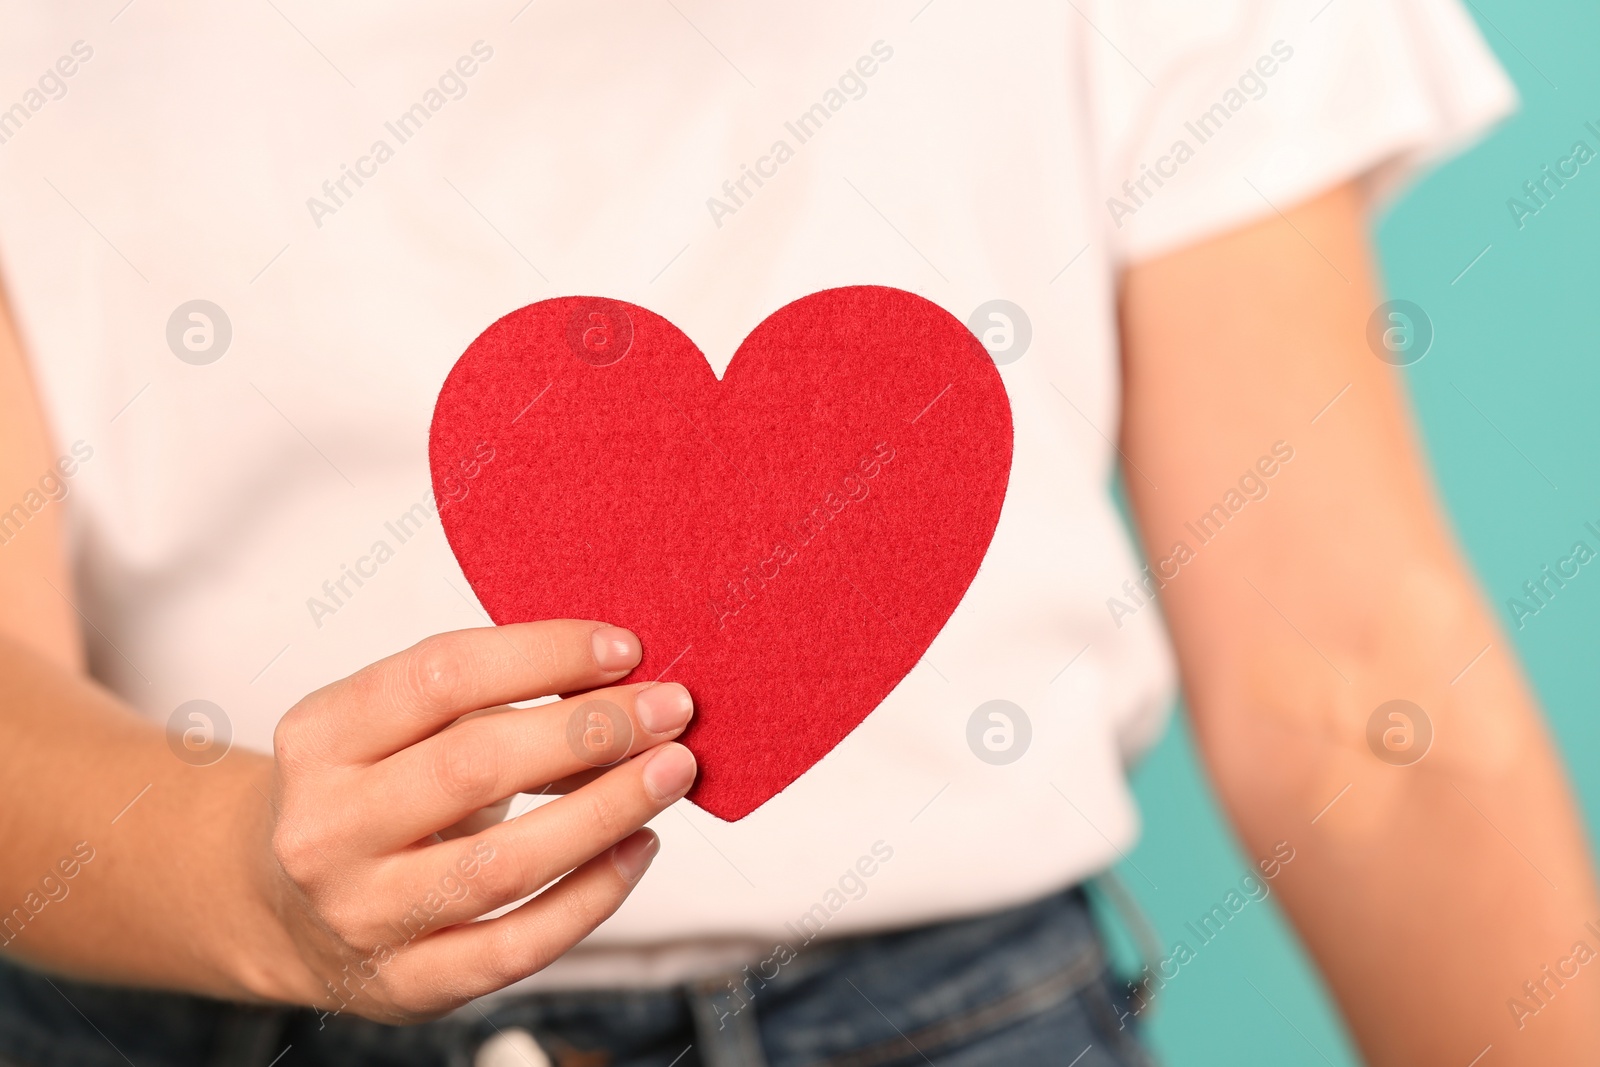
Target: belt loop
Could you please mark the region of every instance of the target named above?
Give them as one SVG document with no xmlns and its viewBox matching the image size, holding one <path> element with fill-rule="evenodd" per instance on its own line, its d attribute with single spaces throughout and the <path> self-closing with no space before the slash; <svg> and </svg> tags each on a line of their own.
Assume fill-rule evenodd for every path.
<svg viewBox="0 0 1600 1067">
<path fill-rule="evenodd" d="M 1157 991 L 1146 977 L 1151 971 L 1159 972 L 1159 963 L 1165 952 L 1153 923 L 1121 878 L 1109 868 L 1087 882 L 1110 906 L 1120 920 L 1138 956 L 1141 969 L 1130 981 L 1125 974 L 1118 979 L 1128 984 L 1128 991 L 1121 994 L 1118 1000 L 1127 1001 L 1135 987 L 1140 990 L 1138 999 L 1140 1006 L 1133 1015 L 1151 1015 L 1157 1006 Z M 1115 974 L 1118 969 L 1110 959 L 1108 950 L 1108 964 Z"/>
<path fill-rule="evenodd" d="M 703 1067 L 768 1067 L 761 1043 L 754 997 L 739 984 L 741 972 L 700 980 L 686 987 L 686 994 L 694 1021 L 696 1036 L 696 1047 Z"/>
</svg>

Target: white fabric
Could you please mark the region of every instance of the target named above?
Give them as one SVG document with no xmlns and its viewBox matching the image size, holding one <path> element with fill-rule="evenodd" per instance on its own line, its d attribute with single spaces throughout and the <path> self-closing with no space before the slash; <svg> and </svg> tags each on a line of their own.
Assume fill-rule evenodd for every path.
<svg viewBox="0 0 1600 1067">
<path fill-rule="evenodd" d="M 872 282 L 918 291 L 962 318 L 996 297 L 1026 309 L 1032 346 L 1001 369 L 1017 422 L 1011 486 L 986 564 L 922 664 L 832 754 L 750 818 L 729 826 L 684 803 L 655 821 L 665 847 L 632 899 L 578 952 L 536 979 L 547 984 L 661 982 L 766 946 L 820 902 L 829 936 L 973 913 L 1034 897 L 1104 869 L 1137 835 L 1125 769 L 1160 733 L 1173 673 L 1157 612 L 1114 621 L 1105 603 L 1140 571 L 1109 494 L 1119 404 L 1113 302 L 1118 267 L 1270 214 L 1348 177 L 1398 174 L 1510 108 L 1511 88 L 1455 0 L 1272 2 L 825 2 L 785 6 L 724 3 L 338 4 L 109 3 L 92 6 L 9 3 L 0 44 L 0 108 L 20 104 L 0 144 L 0 264 L 59 439 L 95 449 L 71 484 L 81 602 L 97 675 L 156 721 L 191 699 L 213 700 L 229 715 L 238 743 L 266 750 L 278 716 L 304 693 L 431 633 L 483 622 L 435 521 L 401 544 L 386 525 L 428 498 L 425 431 L 439 383 L 480 329 L 514 307 L 555 295 L 594 292 L 660 311 L 697 342 L 720 373 L 742 337 L 776 307 L 823 287 Z M 1278 42 L 1293 53 L 1134 213 L 1114 219 L 1107 205 Z M 234 337 L 222 359 L 200 367 L 176 359 L 164 336 L 173 309 L 200 297 L 226 310 Z M 968 716 L 991 699 L 1015 701 L 1032 721 L 1032 746 L 1017 763 L 993 767 L 967 748 Z M 394 551 L 334 614 L 316 620 L 307 603 L 382 540 Z M 707 205 L 782 140 L 793 153 L 730 214 Z M 803 145 L 787 126 L 818 101 L 839 106 Z M 440 105 L 403 144 L 387 126 L 416 103 Z M 45 73 L 80 40 L 93 53 L 56 87 Z M 879 842 L 893 852 L 858 889 L 846 873 Z M 368 172 L 336 205 L 323 188 L 345 165 Z M 382 139 L 393 158 L 362 163 Z"/>
</svg>

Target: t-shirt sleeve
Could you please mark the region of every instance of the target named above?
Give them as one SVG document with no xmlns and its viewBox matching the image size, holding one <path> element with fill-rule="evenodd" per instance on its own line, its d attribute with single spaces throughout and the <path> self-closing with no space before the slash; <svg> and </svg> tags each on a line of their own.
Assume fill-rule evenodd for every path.
<svg viewBox="0 0 1600 1067">
<path fill-rule="evenodd" d="M 1516 107 L 1516 91 L 1458 0 L 1075 0 L 1082 28 L 1089 128 L 1108 239 L 1116 262 L 1131 264 L 1271 215 L 1346 180 L 1362 180 L 1378 198 L 1390 195 L 1429 162 L 1462 147 Z"/>
</svg>

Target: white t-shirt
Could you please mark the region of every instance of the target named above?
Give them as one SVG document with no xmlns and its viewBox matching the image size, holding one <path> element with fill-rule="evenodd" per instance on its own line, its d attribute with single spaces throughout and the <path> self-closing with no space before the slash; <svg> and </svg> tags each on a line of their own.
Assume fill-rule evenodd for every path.
<svg viewBox="0 0 1600 1067">
<path fill-rule="evenodd" d="M 1124 773 L 1160 731 L 1174 675 L 1158 612 L 1109 610 L 1141 568 L 1110 498 L 1119 399 L 1113 301 L 1119 268 L 1261 217 L 1358 174 L 1388 182 L 1508 111 L 1512 89 L 1456 0 L 958 2 L 676 3 L 131 4 L 90 5 L 8 4 L 0 53 L 0 263 L 62 452 L 80 440 L 92 453 L 70 480 L 80 601 L 95 675 L 155 721 L 200 698 L 224 710 L 237 744 L 268 751 L 275 720 L 303 694 L 432 633 L 484 622 L 434 516 L 402 539 L 395 522 L 430 510 L 426 428 L 442 378 L 469 342 L 499 315 L 536 300 L 579 292 L 630 301 L 663 314 L 698 344 L 719 374 L 746 333 L 784 303 L 831 286 L 877 283 L 917 292 L 969 322 L 994 346 L 1016 426 L 1010 486 L 984 567 L 921 663 L 832 753 L 747 819 L 727 825 L 684 802 L 654 821 L 665 847 L 636 893 L 583 947 L 540 977 L 547 984 L 663 980 L 789 939 L 807 916 L 829 936 L 954 917 L 1030 899 L 1100 871 L 1131 846 L 1138 827 Z M 1013 763 L 986 762 L 969 745 L 969 718 L 994 699 L 1022 708 L 1032 739 Z M 311 604 L 381 540 L 392 550 L 331 614 Z"/>
</svg>

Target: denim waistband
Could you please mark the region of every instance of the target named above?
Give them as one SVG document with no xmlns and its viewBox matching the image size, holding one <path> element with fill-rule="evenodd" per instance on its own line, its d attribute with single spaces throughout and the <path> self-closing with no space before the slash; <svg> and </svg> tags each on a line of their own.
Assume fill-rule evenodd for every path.
<svg viewBox="0 0 1600 1067">
<path fill-rule="evenodd" d="M 501 1064 L 566 1067 L 894 1067 L 933 1060 L 941 1066 L 1075 1062 L 1076 1067 L 1124 1067 L 1149 1063 L 1127 1028 L 1084 893 L 1073 889 L 1006 911 L 895 932 L 824 942 L 775 944 L 769 956 L 739 971 L 668 989 L 539 993 L 478 1004 L 437 1022 L 401 1028 L 301 1009 L 250 1007 L 189 996 L 69 982 L 0 962 L 0 1063 L 22 1067 L 210 1067 L 359 1067 L 370 1063 L 407 1067 L 497 1067 Z"/>
</svg>

